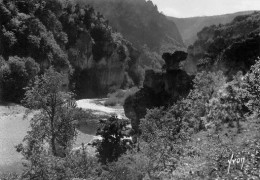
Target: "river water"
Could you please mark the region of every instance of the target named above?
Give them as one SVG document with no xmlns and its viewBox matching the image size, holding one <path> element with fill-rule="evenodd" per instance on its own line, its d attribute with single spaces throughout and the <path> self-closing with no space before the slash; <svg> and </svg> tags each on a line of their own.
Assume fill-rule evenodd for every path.
<svg viewBox="0 0 260 180">
<path fill-rule="evenodd" d="M 29 114 L 28 118 L 24 118 L 25 108 L 17 105 L 3 106 L 0 105 L 0 172 L 17 172 L 19 173 L 22 169 L 22 156 L 16 152 L 15 147 L 17 144 L 21 143 L 24 137 L 29 129 L 30 120 L 34 114 Z M 78 107 L 91 112 L 96 118 L 109 116 L 110 115 L 116 115 L 120 118 L 125 118 L 124 111 L 122 106 L 112 107 L 107 107 L 103 106 L 105 99 L 86 99 L 77 101 L 77 105 Z M 81 146 L 82 143 L 86 144 L 96 138 L 96 130 L 98 126 L 97 119 L 90 119 L 87 121 L 81 123 L 78 129 L 78 135 L 74 145 L 75 150 L 76 149 Z"/>
</svg>

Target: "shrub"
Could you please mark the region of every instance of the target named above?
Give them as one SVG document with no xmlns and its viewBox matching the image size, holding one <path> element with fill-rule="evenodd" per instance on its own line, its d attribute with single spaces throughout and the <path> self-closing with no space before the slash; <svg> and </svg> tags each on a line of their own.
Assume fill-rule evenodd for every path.
<svg viewBox="0 0 260 180">
<path fill-rule="evenodd" d="M 97 148 L 98 155 L 97 156 L 99 160 L 102 164 L 106 164 L 112 162 L 117 161 L 119 157 L 127 151 L 131 146 L 131 140 L 125 138 L 130 136 L 127 133 L 128 129 L 127 126 L 130 123 L 126 120 L 121 120 L 114 116 L 112 116 L 107 120 L 103 122 L 102 121 L 100 126 L 101 126 L 98 130 L 96 136 L 100 135 L 102 138 L 102 140 L 98 140 L 92 144 Z"/>
<path fill-rule="evenodd" d="M 139 180 L 144 178 L 146 173 L 149 171 L 149 160 L 145 154 L 138 152 L 132 151 L 134 152 L 128 152 L 120 157 L 117 162 L 110 163 L 108 167 L 108 170 L 103 172 L 102 174 L 102 178 L 110 180 L 122 180 L 120 179 L 129 180 Z"/>
</svg>

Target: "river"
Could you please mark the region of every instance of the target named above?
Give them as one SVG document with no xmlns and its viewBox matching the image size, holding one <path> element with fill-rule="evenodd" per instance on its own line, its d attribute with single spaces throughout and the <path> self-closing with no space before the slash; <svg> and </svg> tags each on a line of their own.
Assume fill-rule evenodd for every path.
<svg viewBox="0 0 260 180">
<path fill-rule="evenodd" d="M 23 106 L 15 105 L 6 106 L 0 105 L 0 172 L 17 172 L 19 173 L 22 169 L 22 156 L 15 150 L 15 146 L 21 142 L 29 129 L 30 120 L 34 114 L 29 114 L 28 118 L 23 118 L 26 110 Z M 101 117 L 105 117 L 113 114 L 118 116 L 120 118 L 125 118 L 124 111 L 122 106 L 110 107 L 105 107 L 104 104 L 105 99 L 84 99 L 76 102 L 78 107 L 91 112 L 97 118 Z M 97 119 L 91 119 L 86 122 L 81 123 L 78 129 L 78 135 L 76 140 L 74 144 L 74 148 L 76 149 L 81 146 L 82 143 L 86 144 L 96 138 L 95 134 L 98 126 Z"/>
</svg>

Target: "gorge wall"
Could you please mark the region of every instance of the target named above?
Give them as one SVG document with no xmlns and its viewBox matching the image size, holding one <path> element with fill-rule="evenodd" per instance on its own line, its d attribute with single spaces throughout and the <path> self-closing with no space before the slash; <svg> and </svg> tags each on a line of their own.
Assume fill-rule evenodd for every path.
<svg viewBox="0 0 260 180">
<path fill-rule="evenodd" d="M 81 43 L 85 48 L 82 49 L 85 51 L 75 58 L 74 58 L 70 48 L 69 58 L 70 56 L 73 60 L 71 62 L 77 71 L 74 76 L 74 80 L 76 83 L 76 87 L 79 98 L 88 98 L 105 97 L 111 91 L 122 88 L 129 88 L 134 86 L 138 86 L 141 84 L 142 72 L 139 66 L 139 60 L 140 52 L 132 46 L 129 42 L 122 38 L 121 34 L 114 33 L 112 41 L 104 46 L 104 55 L 100 59 L 96 60 L 93 54 L 93 47 L 94 43 L 92 41 Z"/>
<path fill-rule="evenodd" d="M 140 48 L 146 44 L 152 51 L 171 52 L 168 50 L 163 48 L 167 48 L 165 47 L 175 50 L 184 46 L 182 38 L 178 29 L 175 23 L 167 19 L 167 17 L 161 13 L 159 11 L 156 5 L 152 1 L 140 0 L 108 0 L 76 0 L 83 4 L 87 3 L 91 5 L 108 19 L 112 27 L 122 34 L 128 40 L 134 44 L 138 48 Z"/>
<path fill-rule="evenodd" d="M 182 38 L 178 29 L 175 23 L 167 19 L 167 17 L 161 13 L 159 11 L 156 5 L 152 1 L 140 0 L 78 0 L 76 1 L 83 5 L 89 4 L 92 6 L 106 18 L 113 29 L 123 34 L 124 38 L 131 42 L 140 52 L 141 56 L 139 64 L 144 69 L 150 68 L 160 70 L 164 62 L 161 57 L 164 52 L 173 52 L 177 50 L 183 50 L 185 49 Z"/>
</svg>

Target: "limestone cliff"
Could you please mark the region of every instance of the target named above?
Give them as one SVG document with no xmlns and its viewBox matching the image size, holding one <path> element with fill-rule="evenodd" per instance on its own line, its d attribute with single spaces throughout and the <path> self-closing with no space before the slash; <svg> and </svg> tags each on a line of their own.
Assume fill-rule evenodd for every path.
<svg viewBox="0 0 260 180">
<path fill-rule="evenodd" d="M 83 98 L 104 97 L 108 94 L 108 92 L 115 89 L 132 87 L 132 86 L 140 84 L 140 75 L 138 63 L 139 61 L 139 53 L 128 41 L 124 40 L 120 34 L 114 33 L 113 36 L 113 40 L 105 45 L 103 48 L 105 53 L 100 59 L 96 60 L 93 53 L 93 47 L 94 43 L 91 38 L 89 34 L 81 35 L 86 37 L 78 40 L 76 46 L 82 47 L 76 49 L 82 49 L 76 56 L 73 54 L 74 50 L 72 47 L 70 50 L 69 57 L 71 58 L 71 62 L 77 71 L 74 79 L 76 83 L 76 87 L 79 98 Z"/>
</svg>

